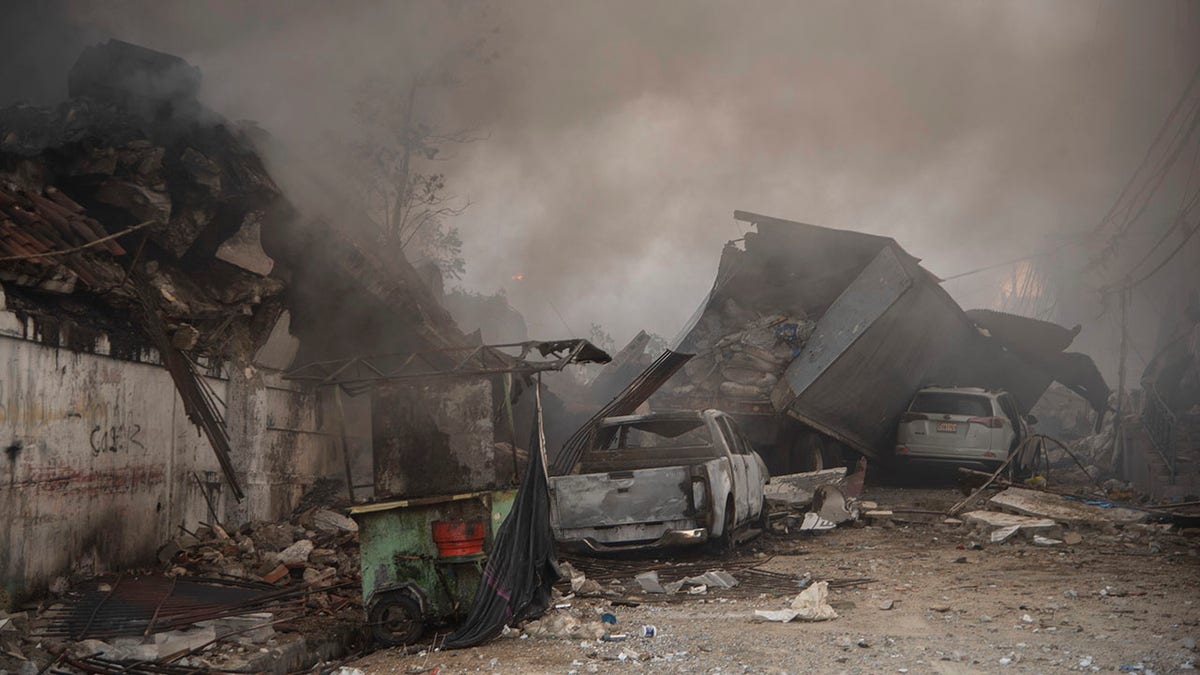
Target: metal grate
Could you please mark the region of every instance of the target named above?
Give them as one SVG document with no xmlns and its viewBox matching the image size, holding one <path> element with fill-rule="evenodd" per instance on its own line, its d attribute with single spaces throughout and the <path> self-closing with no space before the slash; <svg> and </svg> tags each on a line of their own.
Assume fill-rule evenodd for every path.
<svg viewBox="0 0 1200 675">
<path fill-rule="evenodd" d="M 1176 475 L 1176 461 L 1174 439 L 1174 431 L 1176 424 L 1176 418 L 1152 384 L 1146 388 L 1146 397 L 1141 416 L 1143 424 L 1152 443 L 1168 468 L 1173 483 Z"/>
<path fill-rule="evenodd" d="M 81 591 L 71 593 L 62 605 L 49 611 L 42 626 L 34 632 L 39 636 L 76 640 L 148 635 L 155 632 L 182 628 L 200 621 L 255 612 L 300 608 L 307 590 L 302 587 L 278 588 L 266 585 L 215 579 L 144 576 L 117 578 L 94 582 Z"/>
</svg>

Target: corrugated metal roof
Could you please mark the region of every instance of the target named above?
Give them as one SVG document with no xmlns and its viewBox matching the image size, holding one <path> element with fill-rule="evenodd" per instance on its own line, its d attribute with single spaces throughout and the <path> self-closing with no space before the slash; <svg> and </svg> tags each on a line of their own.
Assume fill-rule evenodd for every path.
<svg viewBox="0 0 1200 675">
<path fill-rule="evenodd" d="M 114 240 L 95 243 L 107 236 L 107 231 L 95 220 L 83 214 L 84 209 L 61 191 L 51 186 L 42 194 L 0 184 L 0 270 L 35 276 L 48 274 L 61 267 L 68 270 L 89 286 L 96 286 L 96 276 L 86 257 L 97 252 L 106 252 L 112 255 L 125 255 L 125 250 Z M 90 251 L 65 254 L 60 253 L 90 244 L 96 244 Z"/>
</svg>

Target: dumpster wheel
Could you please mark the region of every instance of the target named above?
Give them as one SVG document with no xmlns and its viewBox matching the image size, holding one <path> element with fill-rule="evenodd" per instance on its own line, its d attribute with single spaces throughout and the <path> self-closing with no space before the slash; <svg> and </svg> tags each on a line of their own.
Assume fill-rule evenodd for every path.
<svg viewBox="0 0 1200 675">
<path fill-rule="evenodd" d="M 389 594 L 373 603 L 368 618 L 371 634 L 378 642 L 390 646 L 405 646 L 414 643 L 424 631 L 424 618 L 418 601 L 409 594 L 401 592 Z"/>
</svg>

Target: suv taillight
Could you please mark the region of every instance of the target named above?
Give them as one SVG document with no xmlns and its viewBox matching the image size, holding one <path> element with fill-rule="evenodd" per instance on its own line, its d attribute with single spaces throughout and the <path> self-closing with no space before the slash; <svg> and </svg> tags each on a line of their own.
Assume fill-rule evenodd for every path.
<svg viewBox="0 0 1200 675">
<path fill-rule="evenodd" d="M 925 421 L 929 418 L 924 414 L 905 411 L 902 415 L 900 421 L 903 423 L 917 421 Z"/>
<path fill-rule="evenodd" d="M 972 423 L 981 424 L 989 428 L 998 429 L 1003 427 L 1005 419 L 1002 417 L 973 417 L 968 419 L 968 423 Z"/>
</svg>

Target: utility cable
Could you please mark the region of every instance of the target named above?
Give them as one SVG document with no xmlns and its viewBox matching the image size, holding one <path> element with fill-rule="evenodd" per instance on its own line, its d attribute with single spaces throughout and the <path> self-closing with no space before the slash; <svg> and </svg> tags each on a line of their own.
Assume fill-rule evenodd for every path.
<svg viewBox="0 0 1200 675">
<path fill-rule="evenodd" d="M 1197 66 L 1183 92 L 1158 131 L 1154 139 L 1148 148 L 1141 162 L 1128 181 L 1109 210 L 1094 230 L 1094 234 L 1099 234 L 1108 224 L 1110 220 L 1116 213 L 1123 200 L 1135 183 L 1139 174 L 1143 171 L 1153 155 L 1153 151 L 1165 134 L 1191 94 L 1196 85 L 1200 80 L 1200 66 Z"/>
</svg>

